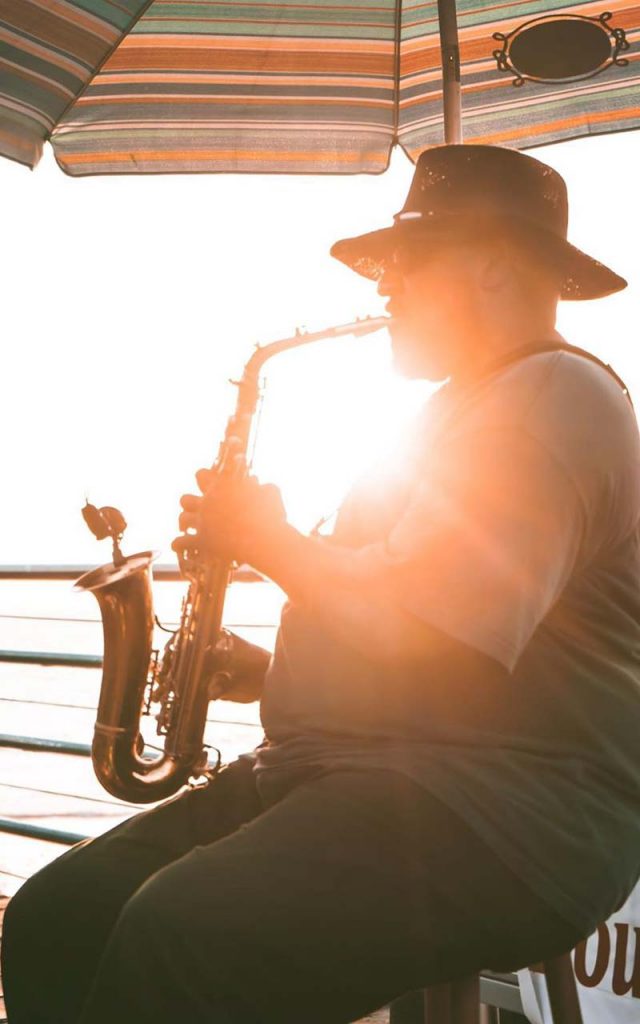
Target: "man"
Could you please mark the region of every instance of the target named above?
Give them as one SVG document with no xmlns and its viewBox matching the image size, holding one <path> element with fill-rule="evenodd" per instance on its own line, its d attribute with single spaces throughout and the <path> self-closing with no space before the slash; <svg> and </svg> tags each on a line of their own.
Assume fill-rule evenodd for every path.
<svg viewBox="0 0 640 1024">
<path fill-rule="evenodd" d="M 407 202 L 392 227 L 336 244 L 333 255 L 375 280 L 388 299 L 394 360 L 405 375 L 449 381 L 434 398 L 386 479 L 363 480 L 347 499 L 330 540 L 304 537 L 287 524 L 278 491 L 250 479 L 225 488 L 204 472 L 198 477 L 205 496 L 185 496 L 176 549 L 183 559 L 228 556 L 250 563 L 281 585 L 289 597 L 266 680 L 262 656 L 246 657 L 225 695 L 230 700 L 261 695 L 266 744 L 212 781 L 71 852 L 28 882 L 9 907 L 5 924 L 4 977 L 10 1023 L 203 1022 L 347 1022 L 408 991 L 485 967 L 514 968 L 570 948 L 627 897 L 640 872 L 640 533 L 640 445 L 633 411 L 622 386 L 607 369 L 565 345 L 554 330 L 556 300 L 593 298 L 622 288 L 625 281 L 566 242 L 566 194 L 560 176 L 531 157 L 489 146 L 444 146 L 421 155 Z"/>
</svg>

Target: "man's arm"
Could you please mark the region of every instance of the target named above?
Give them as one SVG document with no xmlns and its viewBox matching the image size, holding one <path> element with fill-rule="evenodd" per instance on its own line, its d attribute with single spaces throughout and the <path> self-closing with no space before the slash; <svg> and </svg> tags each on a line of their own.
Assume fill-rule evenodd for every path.
<svg viewBox="0 0 640 1024">
<path fill-rule="evenodd" d="M 233 494 L 210 493 L 201 499 L 185 497 L 181 528 L 197 530 L 197 535 L 177 540 L 176 551 L 199 546 L 210 553 L 233 553 L 277 582 L 294 602 L 307 609 L 325 632 L 382 665 L 437 665 L 439 673 L 450 662 L 470 671 L 476 655 L 481 676 L 498 665 L 510 671 L 531 636 L 558 597 L 575 566 L 584 527 L 584 508 L 574 484 L 565 470 L 541 444 L 524 432 L 485 431 L 439 452 L 406 511 L 384 542 L 353 550 L 305 537 L 287 523 L 278 490 L 251 480 L 242 481 Z"/>
<path fill-rule="evenodd" d="M 196 557 L 220 557 L 250 564 L 281 587 L 292 602 L 305 607 L 330 634 L 371 658 L 392 664 L 400 654 L 410 660 L 421 658 L 438 643 L 447 646 L 450 642 L 400 605 L 380 584 L 381 568 L 383 577 L 386 560 L 383 544 L 356 550 L 328 543 L 318 538 L 304 536 L 287 522 L 279 493 L 272 485 L 260 485 L 252 478 L 235 483 L 232 493 L 214 489 L 205 498 L 186 494 L 182 499 L 184 511 L 180 518 L 181 529 L 189 532 L 175 539 L 173 546 L 181 558 Z"/>
<path fill-rule="evenodd" d="M 254 556 L 259 570 L 279 585 L 293 602 L 304 607 L 326 632 L 373 660 L 391 666 L 398 663 L 399 658 L 408 663 L 420 661 L 426 657 L 445 656 L 453 641 L 402 607 L 395 596 L 389 592 L 384 579 L 388 566 L 383 546 L 377 544 L 355 551 L 305 536 L 286 523 L 272 533 L 271 541 L 264 551 Z"/>
</svg>

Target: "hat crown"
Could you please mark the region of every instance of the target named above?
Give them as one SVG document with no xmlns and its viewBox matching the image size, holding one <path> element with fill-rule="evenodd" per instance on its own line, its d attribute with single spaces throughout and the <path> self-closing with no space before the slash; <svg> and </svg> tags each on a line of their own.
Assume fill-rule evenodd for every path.
<svg viewBox="0 0 640 1024">
<path fill-rule="evenodd" d="M 536 159 L 517 151 L 493 146 L 466 144 L 434 147 L 423 152 L 418 159 L 413 180 L 403 209 L 396 216 L 396 221 L 438 219 L 449 216 L 483 218 L 493 221 L 497 220 L 506 227 L 515 220 L 528 221 L 566 240 L 568 221 L 568 203 L 565 182 L 556 171 Z"/>
</svg>

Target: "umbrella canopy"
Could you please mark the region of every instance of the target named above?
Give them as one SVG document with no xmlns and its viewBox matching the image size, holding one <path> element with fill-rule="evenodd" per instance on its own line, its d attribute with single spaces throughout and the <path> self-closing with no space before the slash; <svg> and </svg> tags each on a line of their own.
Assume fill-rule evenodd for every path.
<svg viewBox="0 0 640 1024">
<path fill-rule="evenodd" d="M 386 168 L 392 146 L 399 143 L 413 159 L 426 147 L 443 141 L 443 63 L 451 84 L 460 79 L 464 141 L 527 147 L 590 134 L 635 128 L 640 124 L 640 8 L 631 0 L 565 6 L 555 0 L 458 0 L 457 27 L 452 0 L 435 3 L 406 0 L 171 0 L 0 0 L 0 154 L 34 167 L 48 138 L 60 165 L 68 174 L 182 172 L 377 173 Z"/>
</svg>

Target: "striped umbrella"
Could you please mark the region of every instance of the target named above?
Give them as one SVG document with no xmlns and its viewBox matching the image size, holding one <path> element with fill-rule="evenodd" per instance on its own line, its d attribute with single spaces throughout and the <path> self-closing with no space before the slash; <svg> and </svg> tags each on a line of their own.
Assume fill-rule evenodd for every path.
<svg viewBox="0 0 640 1024">
<path fill-rule="evenodd" d="M 400 144 L 413 159 L 427 146 L 442 142 L 446 115 L 446 139 L 529 147 L 585 135 L 634 128 L 640 124 L 639 58 L 640 7 L 629 0 L 564 5 L 561 0 L 462 0 L 412 0 L 97 0 L 0 0 L 0 153 L 30 166 L 37 164 L 44 141 L 50 140 L 60 166 L 69 174 L 177 172 L 381 172 L 387 165 L 392 145 Z"/>
</svg>

